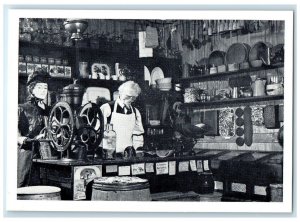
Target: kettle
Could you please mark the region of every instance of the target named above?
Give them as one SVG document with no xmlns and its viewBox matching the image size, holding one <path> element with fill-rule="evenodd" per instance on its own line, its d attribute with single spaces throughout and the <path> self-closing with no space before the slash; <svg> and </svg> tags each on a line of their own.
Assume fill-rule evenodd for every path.
<svg viewBox="0 0 300 222">
<path fill-rule="evenodd" d="M 252 84 L 253 97 L 254 96 L 263 96 L 267 95 L 265 93 L 265 88 L 266 80 L 260 78 L 256 78 L 256 79 Z"/>
</svg>

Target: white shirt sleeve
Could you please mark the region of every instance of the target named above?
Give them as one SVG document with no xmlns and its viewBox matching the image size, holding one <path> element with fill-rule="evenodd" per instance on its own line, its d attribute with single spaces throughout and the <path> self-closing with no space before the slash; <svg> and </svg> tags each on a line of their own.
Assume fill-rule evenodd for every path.
<svg viewBox="0 0 300 222">
<path fill-rule="evenodd" d="M 135 149 L 144 145 L 144 137 L 143 139 L 144 129 L 142 124 L 142 120 L 140 112 L 139 113 L 138 109 L 134 109 L 136 110 L 136 118 L 135 125 L 133 131 L 133 138 L 132 136 L 133 142 L 133 146 Z"/>
</svg>

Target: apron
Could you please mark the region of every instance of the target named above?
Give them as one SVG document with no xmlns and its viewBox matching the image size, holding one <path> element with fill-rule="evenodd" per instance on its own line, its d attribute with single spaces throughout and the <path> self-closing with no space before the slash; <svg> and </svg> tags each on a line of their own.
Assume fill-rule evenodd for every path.
<svg viewBox="0 0 300 222">
<path fill-rule="evenodd" d="M 125 148 L 133 145 L 132 141 L 132 137 L 135 124 L 135 113 L 133 110 L 132 106 L 130 107 L 132 112 L 131 114 L 124 114 L 118 113 L 116 112 L 117 108 L 117 103 L 115 102 L 113 111 L 111 115 L 111 124 L 113 124 L 113 129 L 116 133 L 116 153 L 124 153 Z"/>
</svg>

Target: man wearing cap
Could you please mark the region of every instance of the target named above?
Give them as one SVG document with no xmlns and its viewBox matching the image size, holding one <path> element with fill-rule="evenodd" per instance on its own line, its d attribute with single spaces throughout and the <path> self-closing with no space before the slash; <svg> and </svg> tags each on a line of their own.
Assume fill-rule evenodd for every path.
<svg viewBox="0 0 300 222">
<path fill-rule="evenodd" d="M 29 184 L 30 171 L 33 152 L 32 147 L 38 145 L 33 143 L 27 140 L 32 139 L 37 139 L 41 137 L 40 132 L 45 126 L 46 117 L 48 116 L 49 112 L 49 107 L 42 101 L 47 97 L 48 91 L 48 86 L 47 82 L 50 77 L 49 73 L 42 71 L 36 71 L 32 74 L 28 76 L 27 84 L 27 88 L 29 95 L 28 99 L 24 104 L 20 104 L 18 108 L 18 155 L 17 178 L 17 186 L 19 187 L 28 186 Z"/>
</svg>

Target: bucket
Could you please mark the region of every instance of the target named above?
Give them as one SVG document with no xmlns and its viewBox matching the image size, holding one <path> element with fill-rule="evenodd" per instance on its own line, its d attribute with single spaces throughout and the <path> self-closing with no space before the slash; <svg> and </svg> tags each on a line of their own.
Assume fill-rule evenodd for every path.
<svg viewBox="0 0 300 222">
<path fill-rule="evenodd" d="M 17 199 L 20 200 L 61 200 L 61 194 L 60 196 L 61 189 L 57 187 L 51 186 L 29 186 L 27 187 L 22 187 L 17 189 Z"/>
<path fill-rule="evenodd" d="M 116 176 L 114 177 L 99 177 L 94 179 L 94 183 L 92 187 L 92 200 L 109 201 L 151 201 L 150 191 L 149 186 L 148 180 L 136 177 Z"/>
</svg>

